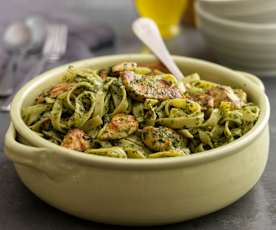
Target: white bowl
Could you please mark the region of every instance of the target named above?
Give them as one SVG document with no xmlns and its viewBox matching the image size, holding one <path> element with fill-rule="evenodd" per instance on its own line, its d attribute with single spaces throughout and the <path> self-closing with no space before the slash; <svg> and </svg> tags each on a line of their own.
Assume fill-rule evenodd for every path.
<svg viewBox="0 0 276 230">
<path fill-rule="evenodd" d="M 237 15 L 233 15 L 227 16 L 229 15 L 224 15 L 216 14 L 219 15 L 221 17 L 235 21 L 243 22 L 254 23 L 271 24 L 276 23 L 276 8 L 272 8 L 270 9 L 269 9 L 265 12 L 259 12 L 254 14 L 246 15 L 248 14 Z M 276 1 L 275 2 L 276 4 Z"/>
<path fill-rule="evenodd" d="M 245 16 L 263 15 L 267 13 L 267 12 L 271 12 L 272 8 L 276 13 L 276 4 L 275 0 L 267 0 L 263 1 L 259 0 L 199 0 L 200 3 L 205 10 L 216 15 L 219 15 L 223 17 L 226 16 L 226 17 L 231 16 L 231 17 L 238 16 L 242 16 L 247 17 Z"/>
<path fill-rule="evenodd" d="M 201 3 L 197 3 L 195 9 L 196 7 L 196 13 L 199 19 L 200 19 L 200 23 L 214 33 L 219 33 L 231 38 L 234 39 L 238 38 L 239 39 L 247 42 L 256 41 L 263 41 L 266 43 L 275 43 L 276 37 L 276 23 L 272 24 L 252 23 L 241 22 L 235 21 L 228 19 L 222 18 L 208 12 L 202 7 Z"/>
<path fill-rule="evenodd" d="M 276 57 L 276 25 L 266 25 L 242 23 L 220 18 L 208 13 L 202 9 L 201 4 L 197 3 L 196 6 L 196 11 L 198 26 L 208 44 L 213 51 L 219 62 L 223 64 L 237 69 L 254 73 L 263 76 L 270 76 L 276 74 L 276 67 L 275 63 Z"/>
</svg>

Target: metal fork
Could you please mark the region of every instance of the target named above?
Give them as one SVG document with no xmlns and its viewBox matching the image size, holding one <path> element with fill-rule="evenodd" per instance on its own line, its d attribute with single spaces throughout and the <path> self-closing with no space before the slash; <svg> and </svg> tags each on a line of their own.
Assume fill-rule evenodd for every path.
<svg viewBox="0 0 276 230">
<path fill-rule="evenodd" d="M 13 92 L 16 92 L 26 83 L 34 77 L 40 73 L 41 73 L 44 67 L 47 63 L 52 63 L 57 61 L 65 54 L 67 45 L 68 28 L 66 25 L 62 24 L 53 24 L 48 26 L 47 31 L 46 39 L 43 48 L 42 53 L 42 57 L 39 61 L 35 68 L 30 71 L 15 88 Z M 6 111 L 4 112 L 10 111 L 10 105 L 14 95 L 5 98 L 3 101 L 2 105 L 0 107 L 0 111 Z"/>
</svg>

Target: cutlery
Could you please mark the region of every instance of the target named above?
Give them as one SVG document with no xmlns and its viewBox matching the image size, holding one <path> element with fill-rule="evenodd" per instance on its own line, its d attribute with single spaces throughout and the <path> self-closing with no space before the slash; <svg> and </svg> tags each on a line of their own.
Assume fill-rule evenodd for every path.
<svg viewBox="0 0 276 230">
<path fill-rule="evenodd" d="M 45 39 L 46 31 L 46 24 L 45 20 L 41 17 L 37 16 L 30 16 L 25 19 L 25 22 L 17 22 L 10 25 L 6 30 L 4 36 L 4 43 L 7 49 L 11 54 L 11 58 L 7 65 L 5 74 L 3 76 L 0 82 L 0 96 L 8 96 L 13 93 L 13 89 L 17 74 L 18 74 L 19 64 L 23 62 L 24 59 L 29 52 L 37 51 L 42 45 Z"/>
<path fill-rule="evenodd" d="M 31 32 L 32 38 L 32 43 L 30 47 L 29 46 L 29 51 L 36 51 L 41 49 L 45 40 L 46 34 L 47 23 L 43 17 L 39 16 L 30 16 L 25 19 L 25 23 L 29 28 Z"/>
<path fill-rule="evenodd" d="M 42 53 L 42 57 L 39 61 L 35 68 L 31 70 L 15 88 L 15 92 L 17 91 L 27 82 L 42 71 L 44 67 L 47 63 L 52 63 L 57 61 L 64 55 L 66 51 L 67 43 L 68 29 L 66 25 L 62 24 L 52 24 L 47 27 L 46 39 L 43 48 Z M 2 105 L 0 107 L 0 111 L 9 111 L 10 109 L 10 104 L 13 98 L 12 94 L 11 96 L 4 98 Z"/>
<path fill-rule="evenodd" d="M 155 22 L 151 19 L 143 17 L 140 17 L 133 22 L 132 28 L 137 37 L 154 53 L 157 57 L 178 80 L 178 85 L 183 92 L 185 91 L 185 87 L 181 80 L 185 77 L 184 76 L 175 63 L 172 58 L 168 50 L 165 45 L 158 28 Z"/>
<path fill-rule="evenodd" d="M 21 22 L 16 22 L 9 25 L 4 33 L 4 35 L 3 42 L 7 50 L 11 55 L 11 57 L 7 65 L 6 70 L 0 81 L 0 96 L 7 96 L 12 94 L 13 90 L 14 77 L 14 73 L 16 66 L 18 58 L 21 54 L 25 52 L 26 47 L 31 43 L 31 32 L 27 25 Z"/>
</svg>

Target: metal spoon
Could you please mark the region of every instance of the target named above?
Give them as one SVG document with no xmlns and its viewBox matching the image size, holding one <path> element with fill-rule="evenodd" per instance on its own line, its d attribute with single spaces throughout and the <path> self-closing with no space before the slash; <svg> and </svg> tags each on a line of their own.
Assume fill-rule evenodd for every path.
<svg viewBox="0 0 276 230">
<path fill-rule="evenodd" d="M 3 77 L 0 83 L 0 96 L 7 96 L 12 95 L 15 81 L 15 76 L 19 75 L 18 74 L 18 70 L 21 68 L 15 68 L 21 63 L 29 52 L 34 52 L 40 50 L 45 40 L 46 34 L 47 23 L 42 17 L 38 16 L 31 16 L 26 18 L 24 22 L 17 22 L 13 24 L 8 27 L 4 36 L 4 42 L 8 51 L 12 52 L 12 58 L 8 64 L 6 73 Z"/>
<path fill-rule="evenodd" d="M 62 24 L 53 24 L 48 26 L 46 39 L 43 46 L 42 53 L 42 57 L 34 67 L 28 74 L 21 79 L 13 90 L 18 91 L 21 87 L 23 85 L 33 78 L 35 76 L 41 72 L 45 64 L 49 63 L 53 63 L 59 60 L 66 52 L 67 44 L 68 28 L 66 25 Z M 10 105 L 12 101 L 14 95 L 10 95 L 4 99 L 0 107 L 0 111 L 5 112 L 11 111 L 10 110 Z"/>
<path fill-rule="evenodd" d="M 45 41 L 46 37 L 47 24 L 43 17 L 37 16 L 30 16 L 25 19 L 25 23 L 30 30 L 31 34 L 31 40 L 29 45 L 22 51 L 18 57 L 17 62 L 17 66 L 18 68 L 16 69 L 15 76 L 18 76 L 20 69 L 20 63 L 24 63 L 24 59 L 26 58 L 27 54 L 36 52 L 41 51 L 43 45 Z M 16 87 L 16 86 L 17 85 L 13 86 Z"/>
<path fill-rule="evenodd" d="M 29 28 L 31 32 L 32 40 L 31 46 L 29 47 L 29 51 L 36 51 L 41 49 L 44 43 L 46 37 L 47 23 L 43 17 L 39 16 L 30 16 L 25 19 L 25 23 Z"/>
<path fill-rule="evenodd" d="M 185 89 L 184 85 L 180 80 L 184 78 L 184 76 L 175 63 L 172 58 L 168 50 L 165 45 L 161 36 L 158 28 L 156 24 L 153 20 L 143 17 L 141 17 L 136 20 L 132 23 L 132 28 L 134 32 L 141 41 L 150 49 L 167 68 L 177 79 L 179 84 L 179 86 L 184 93 Z"/>
<path fill-rule="evenodd" d="M 8 27 L 5 32 L 3 41 L 6 48 L 11 54 L 11 58 L 7 66 L 6 71 L 0 82 L 0 96 L 6 96 L 11 95 L 13 91 L 14 75 L 14 71 L 17 61 L 18 55 L 23 52 L 30 43 L 31 39 L 31 33 L 29 28 L 22 22 L 15 22 Z"/>
<path fill-rule="evenodd" d="M 43 45 L 45 41 L 46 37 L 47 24 L 43 17 L 37 16 L 30 16 L 25 19 L 25 25 L 29 28 L 31 35 L 31 40 L 28 46 L 18 55 L 17 64 L 17 68 L 14 75 L 17 76 L 20 74 L 20 64 L 25 62 L 24 61 L 24 60 L 29 53 L 33 53 L 41 51 Z M 15 86 L 14 84 L 14 89 L 18 83 L 17 80 Z"/>
</svg>

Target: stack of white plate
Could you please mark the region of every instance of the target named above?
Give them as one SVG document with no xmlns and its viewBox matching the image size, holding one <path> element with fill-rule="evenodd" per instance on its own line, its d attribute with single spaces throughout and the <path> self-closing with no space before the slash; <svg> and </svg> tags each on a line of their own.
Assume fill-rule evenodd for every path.
<svg viewBox="0 0 276 230">
<path fill-rule="evenodd" d="M 196 4 L 197 23 L 199 28 L 207 42 L 217 57 L 218 61 L 233 68 L 251 72 L 263 76 L 272 76 L 276 74 L 276 0 L 267 0 L 263 1 L 259 0 L 199 0 Z"/>
</svg>

